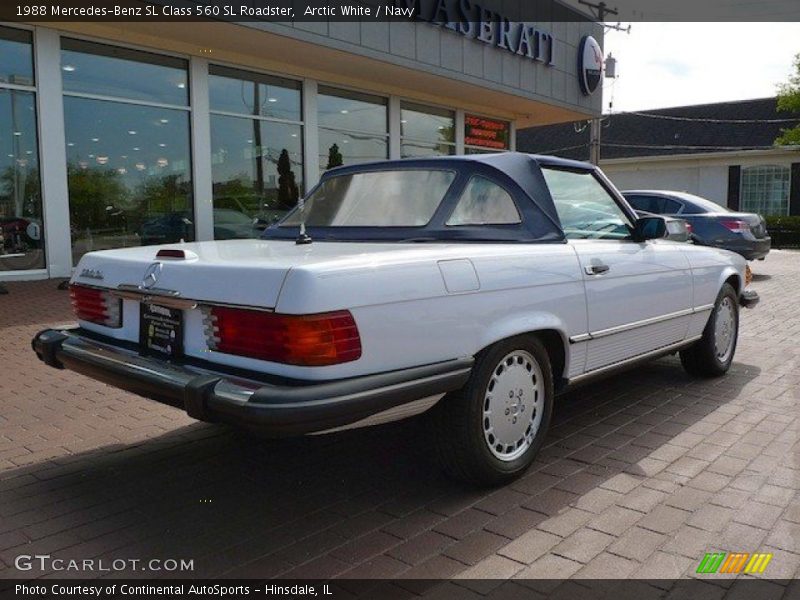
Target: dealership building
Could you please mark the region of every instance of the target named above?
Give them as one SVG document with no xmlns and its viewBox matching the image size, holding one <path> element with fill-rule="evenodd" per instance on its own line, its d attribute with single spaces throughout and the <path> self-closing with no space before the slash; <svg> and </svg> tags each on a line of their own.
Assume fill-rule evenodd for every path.
<svg viewBox="0 0 800 600">
<path fill-rule="evenodd" d="M 253 236 L 284 213 L 333 166 L 380 159 L 514 150 L 517 128 L 591 118 L 600 114 L 600 94 L 586 93 L 580 81 L 579 51 L 588 35 L 602 43 L 603 27 L 589 20 L 532 23 L 512 20 L 524 1 L 502 3 L 510 14 L 489 13 L 484 23 L 454 23 L 435 20 L 283 23 L 259 21 L 3 23 L 0 35 L 0 281 L 67 277 L 86 251 L 156 243 Z"/>
</svg>

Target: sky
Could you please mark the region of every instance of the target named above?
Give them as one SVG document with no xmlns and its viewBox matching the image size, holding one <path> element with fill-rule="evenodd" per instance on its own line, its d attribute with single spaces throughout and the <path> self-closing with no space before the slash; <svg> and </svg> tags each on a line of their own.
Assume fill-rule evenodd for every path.
<svg viewBox="0 0 800 600">
<path fill-rule="evenodd" d="M 604 79 L 603 110 L 607 113 L 766 97 L 775 95 L 779 84 L 787 81 L 792 69 L 793 57 L 800 52 L 800 23 L 658 23 L 636 22 L 631 24 L 631 33 L 606 31 L 604 51 L 617 59 L 617 79 Z M 613 101 L 613 108 L 609 110 L 609 101 Z"/>
</svg>

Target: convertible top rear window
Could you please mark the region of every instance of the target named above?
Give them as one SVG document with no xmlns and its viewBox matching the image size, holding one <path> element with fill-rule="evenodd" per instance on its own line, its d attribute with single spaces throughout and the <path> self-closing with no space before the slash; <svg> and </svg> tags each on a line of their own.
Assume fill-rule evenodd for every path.
<svg viewBox="0 0 800 600">
<path fill-rule="evenodd" d="M 304 209 L 295 211 L 281 223 L 282 227 L 298 226 L 303 215 L 306 226 L 313 227 L 418 227 L 428 224 L 445 196 L 456 176 L 455 172 L 447 170 L 402 169 L 345 174 L 328 178 L 305 200 Z"/>
</svg>

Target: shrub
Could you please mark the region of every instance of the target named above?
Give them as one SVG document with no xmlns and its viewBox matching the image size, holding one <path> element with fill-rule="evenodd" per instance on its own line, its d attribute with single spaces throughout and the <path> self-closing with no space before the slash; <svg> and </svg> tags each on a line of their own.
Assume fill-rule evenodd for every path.
<svg viewBox="0 0 800 600">
<path fill-rule="evenodd" d="M 772 239 L 772 246 L 776 248 L 800 248 L 800 216 L 765 216 L 768 231 Z"/>
</svg>

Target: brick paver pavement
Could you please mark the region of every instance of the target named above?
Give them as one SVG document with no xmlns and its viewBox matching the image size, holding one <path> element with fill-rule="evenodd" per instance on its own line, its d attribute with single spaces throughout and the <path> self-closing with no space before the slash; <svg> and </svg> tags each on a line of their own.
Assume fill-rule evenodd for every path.
<svg viewBox="0 0 800 600">
<path fill-rule="evenodd" d="M 14 559 L 21 554 L 48 554 L 61 559 L 194 559 L 194 576 L 515 578 L 692 577 L 702 554 L 712 551 L 773 552 L 768 577 L 800 576 L 800 317 L 800 252 L 773 252 L 766 262 L 754 264 L 762 305 L 744 313 L 739 348 L 733 368 L 726 377 L 708 381 L 690 379 L 672 357 L 560 397 L 551 436 L 529 474 L 502 490 L 477 490 L 445 479 L 429 459 L 423 419 L 360 431 L 290 440 L 262 440 L 225 427 L 196 423 L 180 412 L 65 371 L 49 369 L 36 360 L 28 343 L 36 330 L 70 320 L 67 295 L 52 282 L 11 283 L 9 296 L 0 296 L 0 577 L 44 576 L 48 572 L 15 570 Z M 125 571 L 151 577 L 160 573 Z M 720 576 L 703 576 L 720 584 Z"/>
</svg>

